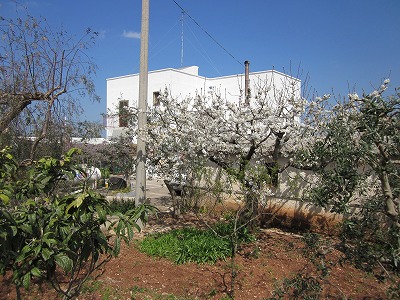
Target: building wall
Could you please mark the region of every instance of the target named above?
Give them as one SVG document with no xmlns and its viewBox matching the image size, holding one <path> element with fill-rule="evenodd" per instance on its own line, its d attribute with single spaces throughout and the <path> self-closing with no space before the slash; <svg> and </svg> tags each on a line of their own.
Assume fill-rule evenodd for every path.
<svg viewBox="0 0 400 300">
<path fill-rule="evenodd" d="M 192 66 L 187 68 L 177 69 L 167 69 L 152 71 L 148 73 L 148 91 L 147 102 L 149 106 L 153 106 L 153 93 L 168 90 L 172 97 L 180 99 L 197 95 L 210 95 L 214 93 L 229 101 L 238 101 L 243 94 L 245 82 L 244 74 L 240 74 L 228 76 L 212 78 L 208 78 L 198 75 L 198 66 Z M 119 135 L 125 130 L 119 126 L 119 121 L 116 113 L 118 110 L 118 104 L 120 100 L 128 100 L 131 107 L 137 107 L 139 92 L 139 74 L 134 74 L 107 79 L 107 114 L 108 114 L 106 127 L 107 133 L 107 138 Z M 296 83 L 299 97 L 300 93 L 300 80 L 291 77 L 280 72 L 268 70 L 270 71 L 253 72 L 249 74 L 251 92 L 253 92 L 267 84 L 273 84 L 277 90 L 283 90 L 288 81 Z"/>
</svg>

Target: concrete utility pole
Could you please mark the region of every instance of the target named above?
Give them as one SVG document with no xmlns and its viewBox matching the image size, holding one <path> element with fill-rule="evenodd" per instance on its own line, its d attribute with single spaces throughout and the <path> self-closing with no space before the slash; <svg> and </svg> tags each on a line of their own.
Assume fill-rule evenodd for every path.
<svg viewBox="0 0 400 300">
<path fill-rule="evenodd" d="M 145 168 L 146 154 L 146 137 L 147 113 L 148 76 L 148 45 L 149 23 L 149 0 L 142 0 L 142 9 L 141 32 L 140 64 L 139 85 L 138 117 L 138 128 L 137 145 L 136 178 L 135 203 L 136 205 L 145 203 L 146 199 L 146 172 Z"/>
</svg>

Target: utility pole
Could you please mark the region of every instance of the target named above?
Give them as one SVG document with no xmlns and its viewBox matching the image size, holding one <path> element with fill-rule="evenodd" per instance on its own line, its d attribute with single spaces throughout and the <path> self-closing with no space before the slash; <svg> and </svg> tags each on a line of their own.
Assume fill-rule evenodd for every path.
<svg viewBox="0 0 400 300">
<path fill-rule="evenodd" d="M 139 83 L 138 119 L 137 153 L 136 162 L 136 179 L 135 202 L 136 205 L 145 203 L 146 199 L 146 171 L 145 167 L 146 157 L 146 137 L 147 115 L 147 105 L 148 83 L 148 45 L 149 23 L 149 0 L 142 0 L 142 9 L 141 32 L 140 64 Z"/>
</svg>

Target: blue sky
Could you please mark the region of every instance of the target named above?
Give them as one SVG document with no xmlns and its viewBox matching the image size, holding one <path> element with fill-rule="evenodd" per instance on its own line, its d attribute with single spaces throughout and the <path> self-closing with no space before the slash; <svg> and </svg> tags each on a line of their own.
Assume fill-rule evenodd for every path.
<svg viewBox="0 0 400 300">
<path fill-rule="evenodd" d="M 386 78 L 390 77 L 392 90 L 400 84 L 400 0 L 201 0 L 176 0 L 185 10 L 183 26 L 184 45 L 183 66 L 198 65 L 200 75 L 210 77 L 242 73 L 244 69 L 242 62 L 250 60 L 250 71 L 260 71 L 274 68 L 279 71 L 288 71 L 291 67 L 293 75 L 297 75 L 298 68 L 302 70 L 301 80 L 309 76 L 308 87 L 314 89 L 320 94 L 331 93 L 345 95 L 354 88 L 360 95 L 364 89 L 368 93 Z M 89 27 L 101 33 L 96 45 L 88 52 L 98 67 L 95 83 L 97 92 L 102 99 L 100 103 L 92 103 L 86 99 L 82 99 L 85 112 L 82 118 L 92 121 L 101 121 L 101 113 L 106 112 L 106 78 L 139 72 L 141 0 L 120 0 L 116 1 L 94 0 L 38 0 L 23 2 L 33 16 L 45 16 L 49 23 L 55 27 L 63 26 L 67 31 L 78 36 Z M 181 67 L 181 9 L 171 0 L 150 0 L 149 70 Z M 15 15 L 15 4 L 8 0 L 0 0 L 0 15 L 10 17 Z M 192 21 L 189 15 L 231 54 L 226 52 Z"/>
</svg>

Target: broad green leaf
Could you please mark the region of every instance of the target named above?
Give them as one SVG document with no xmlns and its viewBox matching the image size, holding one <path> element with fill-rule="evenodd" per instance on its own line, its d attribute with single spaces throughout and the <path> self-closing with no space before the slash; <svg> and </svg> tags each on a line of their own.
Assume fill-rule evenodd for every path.
<svg viewBox="0 0 400 300">
<path fill-rule="evenodd" d="M 28 273 L 24 275 L 22 280 L 22 284 L 25 289 L 28 289 L 30 285 L 31 275 L 32 274 Z"/>
<path fill-rule="evenodd" d="M 55 256 L 55 260 L 58 266 L 59 265 L 66 273 L 70 272 L 73 266 L 73 261 L 67 256 L 63 254 L 58 254 Z"/>
<path fill-rule="evenodd" d="M 47 184 L 53 177 L 52 176 L 49 176 L 45 177 L 45 178 L 41 180 L 41 183 L 43 186 Z"/>
<path fill-rule="evenodd" d="M 100 220 L 105 220 L 106 218 L 106 211 L 101 207 L 103 206 L 97 205 L 96 207 L 96 211 Z"/>
<path fill-rule="evenodd" d="M 119 220 L 119 221 L 115 230 L 117 234 L 121 234 L 121 232 L 125 227 L 125 222 L 123 220 Z"/>
<path fill-rule="evenodd" d="M 34 248 L 33 251 L 34 251 L 34 255 L 37 256 L 42 249 L 42 247 L 40 244 Z"/>
<path fill-rule="evenodd" d="M 9 196 L 6 195 L 2 193 L 0 193 L 0 200 L 6 205 L 8 204 L 10 199 Z"/>
<path fill-rule="evenodd" d="M 51 256 L 54 252 L 47 248 L 43 248 L 41 253 L 42 257 L 44 260 L 45 261 L 49 260 Z"/>
<path fill-rule="evenodd" d="M 127 224 L 126 228 L 127 226 L 128 235 L 128 239 L 131 240 L 133 238 L 134 234 L 132 226 L 129 224 Z"/>
<path fill-rule="evenodd" d="M 34 233 L 32 231 L 32 226 L 28 224 L 22 224 L 20 227 L 23 231 L 28 233 L 30 234 Z"/>
<path fill-rule="evenodd" d="M 36 267 L 35 267 L 29 272 L 33 275 L 31 276 L 40 277 L 42 275 L 41 271 Z"/>
<path fill-rule="evenodd" d="M 81 194 L 73 201 L 68 205 L 66 209 L 66 213 L 68 213 L 69 209 L 73 207 L 80 207 L 78 206 L 82 205 L 83 201 L 87 196 L 87 193 L 82 193 L 84 194 Z"/>
<path fill-rule="evenodd" d="M 114 253 L 114 256 L 117 256 L 120 252 L 121 239 L 118 236 L 115 240 L 113 255 Z"/>
<path fill-rule="evenodd" d="M 44 239 L 44 242 L 50 247 L 52 245 L 57 244 L 57 240 L 53 239 Z"/>
</svg>

